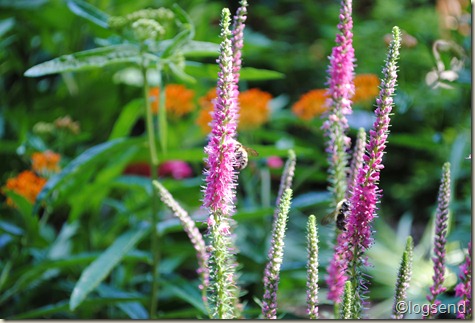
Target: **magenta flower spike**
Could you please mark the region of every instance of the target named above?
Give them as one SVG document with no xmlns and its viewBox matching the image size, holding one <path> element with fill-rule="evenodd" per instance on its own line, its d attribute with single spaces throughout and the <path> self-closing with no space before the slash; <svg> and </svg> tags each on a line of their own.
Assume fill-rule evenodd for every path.
<svg viewBox="0 0 475 323">
<path fill-rule="evenodd" d="M 237 87 L 239 80 L 239 75 L 242 63 L 242 50 L 244 43 L 244 34 L 245 22 L 247 18 L 247 8 L 248 4 L 246 0 L 241 0 L 240 5 L 233 20 L 232 35 L 233 66 L 234 79 L 236 87 Z"/>
<path fill-rule="evenodd" d="M 381 171 L 384 167 L 381 160 L 383 156 L 389 131 L 389 126 L 397 77 L 397 60 L 399 56 L 400 40 L 400 31 L 398 27 L 393 27 L 393 40 L 390 45 L 386 62 L 383 72 L 384 76 L 381 83 L 379 96 L 376 101 L 377 106 L 375 111 L 376 119 L 370 132 L 370 139 L 366 146 L 366 153 L 363 158 L 363 165 L 359 170 L 353 190 L 353 194 L 349 200 L 350 204 L 350 213 L 347 220 L 346 230 L 338 236 L 334 256 L 330 263 L 327 281 L 329 290 L 328 298 L 339 304 L 348 273 L 355 289 L 355 304 L 361 308 L 364 304 L 362 299 L 366 281 L 359 268 L 368 264 L 364 255 L 365 251 L 371 246 L 373 241 L 371 225 L 377 209 L 376 205 L 379 200 L 381 192 L 378 186 Z"/>
<path fill-rule="evenodd" d="M 222 25 L 223 30 L 221 36 L 223 40 L 221 44 L 221 53 L 218 60 L 220 71 L 218 74 L 217 95 L 213 113 L 213 118 L 211 124 L 212 128 L 208 144 L 205 148 L 205 152 L 207 156 L 206 163 L 208 167 L 205 171 L 206 180 L 205 194 L 203 203 L 209 210 L 212 215 L 218 215 L 224 217 L 229 217 L 233 215 L 234 211 L 235 189 L 236 185 L 236 173 L 234 169 L 235 157 L 235 143 L 237 123 L 235 84 L 235 78 L 233 72 L 233 57 L 231 39 L 230 41 L 231 33 L 229 29 L 229 9 L 228 12 L 227 20 L 223 20 Z"/>
<path fill-rule="evenodd" d="M 208 225 L 210 242 L 209 249 L 209 261 L 208 265 L 210 273 L 209 298 L 212 318 L 227 319 L 237 318 L 240 314 L 238 298 L 239 291 L 235 281 L 235 273 L 237 265 L 234 255 L 236 251 L 231 232 L 231 218 L 235 211 L 235 201 L 237 181 L 237 174 L 234 168 L 235 164 L 235 158 L 237 118 L 237 91 L 236 78 L 233 72 L 233 57 L 230 25 L 231 19 L 229 9 L 225 8 L 222 12 L 221 33 L 222 40 L 218 62 L 219 68 L 217 87 L 217 98 L 214 104 L 209 141 L 205 149 L 207 168 L 204 173 L 206 185 L 204 192 L 203 204 L 209 211 Z"/>
<path fill-rule="evenodd" d="M 434 266 L 433 284 L 430 288 L 430 293 L 427 298 L 431 305 L 435 304 L 437 305 L 442 303 L 437 299 L 438 295 L 442 294 L 446 289 L 443 285 L 445 278 L 445 257 L 446 253 L 445 248 L 446 243 L 447 225 L 449 212 L 450 194 L 450 163 L 445 163 L 443 167 L 442 178 L 438 196 L 438 204 L 435 217 L 435 226 L 434 249 L 433 248 L 434 257 L 432 258 Z M 431 306 L 435 311 L 427 314 L 423 318 L 432 318 L 437 312 L 435 307 Z"/>
<path fill-rule="evenodd" d="M 340 17 L 340 22 L 338 25 L 339 32 L 336 37 L 336 45 L 333 49 L 330 58 L 330 65 L 328 71 L 329 76 L 327 93 L 329 98 L 327 103 L 329 107 L 329 111 L 325 116 L 327 119 L 321 128 L 325 130 L 326 142 L 326 151 L 328 154 L 330 191 L 333 195 L 333 207 L 344 198 L 346 190 L 346 171 L 348 158 L 346 153 L 350 144 L 350 138 L 345 135 L 348 127 L 348 123 L 345 116 L 352 113 L 351 102 L 351 98 L 354 93 L 354 51 L 352 43 L 353 36 L 352 31 L 353 24 L 352 17 L 352 0 L 344 0 L 341 2 Z"/>
<path fill-rule="evenodd" d="M 457 318 L 462 319 L 472 319 L 472 309 L 471 305 L 472 297 L 471 299 L 472 285 L 471 277 L 472 275 L 472 264 L 471 260 L 472 254 L 472 245 L 471 240 L 468 244 L 468 253 L 466 257 L 465 262 L 460 266 L 459 271 L 460 269 L 459 277 L 461 281 L 455 288 L 455 295 L 462 298 L 457 305 L 458 312 L 457 314 Z"/>
</svg>

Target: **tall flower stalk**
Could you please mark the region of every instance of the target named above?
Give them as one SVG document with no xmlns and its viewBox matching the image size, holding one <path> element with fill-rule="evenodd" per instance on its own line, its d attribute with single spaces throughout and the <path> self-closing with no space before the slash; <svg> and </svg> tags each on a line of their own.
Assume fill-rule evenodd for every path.
<svg viewBox="0 0 475 323">
<path fill-rule="evenodd" d="M 287 188 L 284 192 L 279 204 L 279 210 L 276 223 L 274 225 L 268 258 L 269 260 L 265 269 L 263 283 L 264 281 L 264 292 L 262 308 L 262 312 L 265 318 L 270 319 L 276 319 L 277 311 L 277 293 L 279 281 L 280 269 L 283 260 L 284 244 L 284 240 L 287 223 L 288 215 L 290 208 L 292 193 L 291 189 Z"/>
<path fill-rule="evenodd" d="M 307 228 L 307 249 L 308 253 L 307 274 L 307 311 L 310 319 L 318 319 L 319 314 L 318 311 L 318 233 L 315 216 L 310 214 L 308 221 Z"/>
<path fill-rule="evenodd" d="M 472 254 L 472 244 L 471 240 L 468 244 L 468 253 L 466 257 L 465 261 L 459 268 L 460 272 L 459 277 L 461 281 L 455 288 L 455 296 L 463 298 L 458 302 L 457 307 L 460 310 L 457 314 L 457 318 L 462 319 L 472 319 L 472 281 L 472 260 L 471 262 Z"/>
<path fill-rule="evenodd" d="M 234 95 L 235 95 L 234 99 L 238 102 L 238 91 L 239 75 L 242 63 L 242 49 L 244 45 L 244 34 L 245 22 L 247 18 L 247 7 L 248 5 L 247 0 L 241 0 L 240 5 L 233 20 L 232 33 L 232 42 L 233 64 L 234 85 L 235 87 Z"/>
<path fill-rule="evenodd" d="M 435 304 L 437 306 L 442 302 L 436 298 L 446 290 L 446 289 L 443 285 L 445 278 L 445 260 L 446 252 L 445 248 L 448 221 L 450 197 L 450 163 L 446 162 L 443 166 L 442 177 L 437 200 L 438 204 L 435 216 L 435 226 L 434 249 L 433 248 L 434 257 L 432 258 L 434 266 L 433 284 L 430 288 L 430 294 L 426 296 L 430 304 L 430 308 L 435 310 L 424 317 L 425 318 L 432 318 L 437 313 Z"/>
<path fill-rule="evenodd" d="M 157 226 L 159 221 L 158 214 L 158 201 L 156 197 L 158 193 L 157 189 L 152 185 L 153 192 L 151 202 L 151 219 L 153 229 L 151 235 L 152 267 L 152 282 L 150 304 L 150 318 L 153 319 L 155 318 L 158 300 L 159 281 L 158 270 L 161 256 L 160 251 L 159 234 L 157 230 Z M 156 146 L 156 142 L 151 105 L 149 97 L 149 86 L 147 78 L 147 72 L 145 59 L 144 57 L 143 65 L 141 70 L 144 81 L 143 89 L 143 93 L 146 104 L 145 103 L 146 115 L 146 129 L 148 140 L 150 159 L 149 163 L 151 171 L 151 176 L 152 180 L 158 180 L 158 176 L 157 169 L 159 161 Z"/>
<path fill-rule="evenodd" d="M 336 37 L 336 45 L 333 49 L 330 58 L 330 65 L 328 71 L 329 76 L 327 93 L 328 97 L 329 112 L 326 115 L 327 119 L 324 123 L 322 128 L 325 130 L 326 142 L 326 152 L 328 153 L 329 171 L 329 189 L 333 196 L 332 202 L 332 206 L 336 207 L 337 203 L 343 199 L 347 188 L 346 183 L 346 171 L 348 158 L 347 153 L 351 139 L 345 135 L 348 127 L 346 115 L 351 114 L 351 98 L 354 93 L 354 51 L 352 43 L 353 36 L 352 31 L 353 24 L 352 17 L 352 0 L 344 0 L 341 2 L 340 17 L 340 21 L 338 25 L 339 32 Z"/>
<path fill-rule="evenodd" d="M 331 207 L 335 208 L 340 201 L 344 198 L 347 190 L 347 164 L 348 160 L 347 151 L 350 145 L 350 139 L 346 134 L 348 127 L 346 116 L 352 112 L 351 105 L 351 98 L 354 93 L 354 63 L 355 59 L 352 41 L 353 36 L 352 31 L 353 26 L 352 15 L 352 0 L 342 0 L 341 3 L 338 28 L 339 32 L 335 38 L 336 45 L 333 49 L 330 57 L 328 88 L 327 94 L 329 98 L 327 102 L 329 110 L 325 116 L 327 119 L 321 128 L 325 130 L 326 144 L 326 151 L 328 155 L 329 168 L 328 171 L 329 190 L 332 195 Z M 332 300 L 336 303 L 340 303 L 340 297 L 343 292 L 344 282 L 341 278 L 342 272 L 335 268 L 335 264 L 330 264 L 328 271 L 328 275 L 326 280 L 329 288 L 328 299 Z"/>
<path fill-rule="evenodd" d="M 276 203 L 276 207 L 274 213 L 274 223 L 276 222 L 279 210 L 280 201 L 281 201 L 283 194 L 286 189 L 291 188 L 292 183 L 295 172 L 296 160 L 296 156 L 294 150 L 288 150 L 288 158 L 284 166 L 284 169 L 281 177 L 279 189 L 277 196 Z"/>
<path fill-rule="evenodd" d="M 198 263 L 198 273 L 201 277 L 202 284 L 201 286 L 203 302 L 207 305 L 206 293 L 209 285 L 209 271 L 207 263 L 208 255 L 203 237 L 195 223 L 189 215 L 172 196 L 166 188 L 157 181 L 153 181 L 153 185 L 155 186 L 159 193 L 161 201 L 167 206 L 180 221 L 194 248 L 195 249 Z"/>
<path fill-rule="evenodd" d="M 413 241 L 411 235 L 407 238 L 405 250 L 403 254 L 397 278 L 395 290 L 395 294 L 392 313 L 392 319 L 403 319 L 405 313 L 400 313 L 398 310 L 401 303 L 406 301 L 407 293 L 412 274 L 413 248 Z"/>
<path fill-rule="evenodd" d="M 363 164 L 358 173 L 351 198 L 349 199 L 350 207 L 350 213 L 347 220 L 347 230 L 338 236 L 336 249 L 329 268 L 329 277 L 336 277 L 331 281 L 327 280 L 330 289 L 328 298 L 338 303 L 347 277 L 350 279 L 355 290 L 355 304 L 360 314 L 363 307 L 363 295 L 366 288 L 366 280 L 361 269 L 367 265 L 367 258 L 363 255 L 373 242 L 371 225 L 374 218 L 381 192 L 378 186 L 380 175 L 380 170 L 384 168 L 382 161 L 389 131 L 389 126 L 397 77 L 397 61 L 399 56 L 400 40 L 400 31 L 398 27 L 393 27 L 393 40 L 392 40 L 383 72 L 384 76 L 381 83 L 379 96 L 376 101 L 377 106 L 375 111 L 376 119 L 370 132 L 370 139 L 366 146 L 366 153 L 363 159 Z"/>
<path fill-rule="evenodd" d="M 235 78 L 233 71 L 233 57 L 230 26 L 230 11 L 226 8 L 222 10 L 221 33 L 222 40 L 218 62 L 220 70 L 218 74 L 217 97 L 214 107 L 211 131 L 208 144 L 205 149 L 207 168 L 204 173 L 206 185 L 204 189 L 204 197 L 203 204 L 209 211 L 208 225 L 210 238 L 210 302 L 213 306 L 212 313 L 214 318 L 228 319 L 236 317 L 237 287 L 235 281 L 235 272 L 236 262 L 234 258 L 234 246 L 231 235 L 231 218 L 235 210 L 235 201 L 237 181 L 237 175 L 234 169 L 237 120 L 237 108 Z"/>
</svg>

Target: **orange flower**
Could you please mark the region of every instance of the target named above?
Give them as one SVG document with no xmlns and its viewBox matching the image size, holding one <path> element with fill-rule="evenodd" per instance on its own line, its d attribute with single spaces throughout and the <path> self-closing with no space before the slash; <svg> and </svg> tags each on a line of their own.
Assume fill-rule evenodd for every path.
<svg viewBox="0 0 475 323">
<path fill-rule="evenodd" d="M 165 106 L 167 113 L 171 114 L 176 117 L 180 117 L 190 112 L 194 109 L 194 105 L 193 101 L 195 93 L 193 90 L 188 89 L 182 85 L 176 84 L 168 84 L 165 89 L 166 101 Z M 149 94 L 151 101 L 152 112 L 155 114 L 158 113 L 159 103 L 159 97 L 160 89 L 156 87 L 150 90 Z"/>
<path fill-rule="evenodd" d="M 268 120 L 269 112 L 269 103 L 272 98 L 270 93 L 262 91 L 259 89 L 251 89 L 240 93 L 238 98 L 240 106 L 239 119 L 239 123 L 238 128 L 242 130 L 247 130 L 259 127 Z M 214 89 L 209 90 L 207 94 L 199 99 L 199 103 L 201 107 L 199 115 L 196 122 L 201 128 L 204 133 L 208 133 L 212 128 L 208 125 L 212 120 L 213 103 L 212 102 L 217 96 L 215 87 Z"/>
<path fill-rule="evenodd" d="M 212 120 L 213 103 L 212 101 L 216 99 L 217 95 L 216 88 L 213 88 L 208 91 L 206 95 L 198 99 L 198 101 L 201 108 L 196 122 L 200 127 L 203 133 L 209 133 L 211 130 L 210 123 Z"/>
<path fill-rule="evenodd" d="M 239 94 L 239 102 L 240 106 L 239 115 L 239 124 L 238 128 L 242 130 L 247 130 L 256 128 L 260 126 L 265 123 L 268 119 L 269 113 L 269 103 L 272 98 L 271 94 L 267 92 L 262 91 L 256 88 L 254 89 L 250 89 Z"/>
<path fill-rule="evenodd" d="M 29 202 L 34 203 L 37 196 L 45 184 L 47 180 L 44 178 L 38 176 L 32 171 L 27 170 L 22 172 L 16 177 L 8 179 L 6 184 L 4 188 L 12 191 L 26 198 Z M 11 206 L 15 207 L 14 202 L 8 197 L 6 203 Z"/>
<path fill-rule="evenodd" d="M 371 101 L 376 98 L 379 92 L 379 88 L 378 87 L 380 82 L 378 78 L 375 74 L 360 74 L 355 76 L 354 80 L 355 88 L 355 93 L 352 99 L 354 103 Z"/>
<path fill-rule="evenodd" d="M 60 171 L 59 162 L 62 156 L 58 154 L 51 151 L 46 151 L 44 152 L 39 152 L 33 153 L 32 158 L 32 169 L 36 172 L 47 177 L 49 174 L 56 173 Z"/>
<path fill-rule="evenodd" d="M 292 105 L 292 112 L 300 118 L 304 120 L 310 120 L 319 115 L 323 114 L 327 109 L 326 103 L 327 99 L 326 89 L 316 89 L 308 92 L 302 95 L 298 101 Z"/>
</svg>

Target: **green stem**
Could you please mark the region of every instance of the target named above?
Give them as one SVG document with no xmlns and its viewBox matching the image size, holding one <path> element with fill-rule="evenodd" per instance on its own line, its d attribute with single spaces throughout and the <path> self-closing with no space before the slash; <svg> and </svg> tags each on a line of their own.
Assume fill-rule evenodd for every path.
<svg viewBox="0 0 475 323">
<path fill-rule="evenodd" d="M 163 76 L 159 67 L 159 85 L 158 83 L 159 91 L 159 100 L 158 104 L 159 108 L 158 115 L 158 131 L 157 133 L 159 137 L 160 145 L 163 153 L 165 154 L 167 150 L 167 132 L 168 124 L 167 126 L 166 105 L 166 86 L 163 80 Z"/>
<path fill-rule="evenodd" d="M 151 202 L 152 212 L 152 231 L 151 238 L 152 262 L 152 285 L 150 303 L 150 319 L 155 319 L 158 300 L 158 291 L 159 287 L 158 280 L 158 269 L 160 261 L 159 236 L 157 230 L 158 220 L 158 199 L 156 198 L 158 195 L 158 191 L 154 184 L 152 187 L 152 198 Z M 144 95 L 146 114 L 146 130 L 148 138 L 148 142 L 150 155 L 150 164 L 152 181 L 158 179 L 157 169 L 158 165 L 158 156 L 157 156 L 155 135 L 153 123 L 151 106 L 149 96 L 149 87 L 147 77 L 147 71 L 145 61 L 142 66 L 142 74 L 144 82 Z"/>
</svg>

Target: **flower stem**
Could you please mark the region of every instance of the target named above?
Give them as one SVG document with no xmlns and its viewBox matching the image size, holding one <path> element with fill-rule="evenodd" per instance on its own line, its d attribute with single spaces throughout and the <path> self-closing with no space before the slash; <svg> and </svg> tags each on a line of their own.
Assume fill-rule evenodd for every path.
<svg viewBox="0 0 475 323">
<path fill-rule="evenodd" d="M 162 153 L 166 153 L 167 149 L 167 127 L 168 129 L 166 114 L 166 88 L 165 90 L 166 85 L 163 80 L 163 76 L 159 67 L 159 82 L 158 86 L 160 90 L 159 91 L 159 100 L 158 104 L 159 108 L 158 115 L 158 129 L 157 133 L 159 137 L 160 144 Z"/>
<path fill-rule="evenodd" d="M 152 261 L 152 284 L 150 302 L 150 319 L 155 319 L 158 299 L 158 291 L 159 287 L 158 280 L 158 269 L 160 261 L 159 236 L 157 230 L 158 220 L 158 201 L 157 197 L 159 193 L 155 185 L 152 185 L 151 207 L 152 209 L 152 228 L 151 239 Z M 147 77 L 147 70 L 144 63 L 142 66 L 142 74 L 144 82 L 143 86 L 146 114 L 146 130 L 148 138 L 149 151 L 150 155 L 151 181 L 158 179 L 157 169 L 158 163 L 158 159 L 155 141 L 155 135 L 154 131 L 151 106 L 149 98 L 149 87 Z"/>
</svg>

